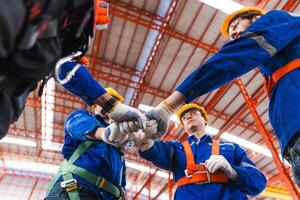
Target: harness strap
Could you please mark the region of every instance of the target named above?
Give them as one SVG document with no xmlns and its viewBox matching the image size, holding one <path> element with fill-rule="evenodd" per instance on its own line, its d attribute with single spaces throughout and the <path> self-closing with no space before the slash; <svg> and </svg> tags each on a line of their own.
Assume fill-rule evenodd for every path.
<svg viewBox="0 0 300 200">
<path fill-rule="evenodd" d="M 298 58 L 288 63 L 277 70 L 269 77 L 264 76 L 264 85 L 265 89 L 267 92 L 268 96 L 270 96 L 273 86 L 284 76 L 288 73 L 298 68 L 300 68 L 300 58 Z"/>
<path fill-rule="evenodd" d="M 64 181 L 60 183 L 62 187 L 65 187 L 71 200 L 80 200 L 79 194 L 77 188 L 77 181 L 73 178 L 73 174 L 74 174 L 98 187 L 98 188 L 103 190 L 111 194 L 118 199 L 124 199 L 124 195 L 121 187 L 118 187 L 104 178 L 96 175 L 81 167 L 77 166 L 73 164 L 86 150 L 88 148 L 95 142 L 89 140 L 80 144 L 78 147 L 69 159 L 70 160 L 64 160 L 56 176 L 52 180 L 48 188 L 47 195 L 62 174 L 62 176 Z"/>
<path fill-rule="evenodd" d="M 70 199 L 71 200 L 80 200 L 80 198 L 77 188 L 77 183 L 75 179 L 73 177 L 72 173 L 64 173 L 62 174 L 64 182 L 61 183 L 69 184 L 70 185 L 65 185 L 66 190 Z"/>
<path fill-rule="evenodd" d="M 87 170 L 81 167 L 77 166 L 73 164 L 65 163 L 61 168 L 59 171 L 62 174 L 66 173 L 66 172 L 70 174 L 74 174 L 91 183 L 101 189 L 111 194 L 118 199 L 121 197 L 121 192 L 119 187 L 115 186 L 115 185 L 104 178 L 100 176 L 95 175 Z"/>
<path fill-rule="evenodd" d="M 93 141 L 87 140 L 79 145 L 78 147 L 69 159 L 68 161 L 66 160 L 64 160 L 61 166 L 61 167 L 68 163 L 72 164 L 80 157 L 83 152 L 93 144 Z M 48 186 L 47 193 L 48 194 L 58 180 L 61 175 L 60 173 L 57 173 L 52 179 Z"/>
<path fill-rule="evenodd" d="M 205 173 L 198 172 L 200 173 L 195 173 L 189 177 L 190 178 L 184 177 L 182 178 L 177 181 L 177 186 L 178 188 L 184 185 L 189 184 L 198 184 L 213 183 L 211 182 L 218 183 L 224 183 L 228 182 L 228 178 L 226 174 L 222 172 L 216 172 L 213 174 L 203 172 Z"/>
<path fill-rule="evenodd" d="M 186 157 L 187 167 L 185 168 L 189 169 L 189 167 L 193 167 L 191 166 L 195 165 L 194 159 L 191 147 L 188 141 L 184 141 L 182 144 L 185 152 Z"/>
<path fill-rule="evenodd" d="M 184 141 L 182 144 L 185 152 L 187 165 L 186 167 L 185 174 L 186 176 L 177 181 L 177 187 L 179 187 L 183 185 L 195 183 L 197 184 L 201 184 L 213 182 L 218 182 L 223 183 L 228 181 L 228 177 L 227 176 L 224 172 L 220 171 L 216 172 L 212 174 L 207 171 L 205 163 L 195 164 L 194 155 L 193 155 L 190 143 L 188 141 Z M 211 155 L 219 155 L 220 151 L 219 145 L 220 145 L 219 141 L 217 140 L 213 140 L 212 144 Z"/>
</svg>

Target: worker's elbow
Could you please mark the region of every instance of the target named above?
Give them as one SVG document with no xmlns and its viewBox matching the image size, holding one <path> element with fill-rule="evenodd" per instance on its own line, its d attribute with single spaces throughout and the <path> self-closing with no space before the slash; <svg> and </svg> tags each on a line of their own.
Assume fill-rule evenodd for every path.
<svg viewBox="0 0 300 200">
<path fill-rule="evenodd" d="M 265 176 L 260 172 L 255 183 L 250 191 L 249 195 L 253 196 L 257 196 L 258 195 L 262 192 L 263 192 L 266 187 L 266 185 L 267 181 Z"/>
</svg>

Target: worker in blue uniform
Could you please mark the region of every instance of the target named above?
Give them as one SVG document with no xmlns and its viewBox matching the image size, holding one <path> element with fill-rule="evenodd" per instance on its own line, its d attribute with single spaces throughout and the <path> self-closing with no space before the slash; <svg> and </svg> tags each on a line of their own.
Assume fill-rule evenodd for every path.
<svg viewBox="0 0 300 200">
<path fill-rule="evenodd" d="M 65 122 L 65 142 L 62 151 L 65 160 L 62 164 L 57 174 L 50 183 L 46 200 L 69 200 L 112 199 L 124 199 L 125 179 L 125 162 L 123 158 L 123 154 L 117 144 L 113 145 L 103 142 L 103 135 L 104 129 L 111 123 L 108 117 L 101 114 L 101 108 L 97 105 L 93 105 L 93 109 L 94 113 L 91 113 L 87 110 L 77 110 L 68 116 Z M 122 102 L 124 98 L 112 88 L 107 88 L 106 91 L 112 96 Z"/>
<path fill-rule="evenodd" d="M 151 162 L 158 167 L 173 172 L 173 178 L 177 185 L 174 199 L 181 199 L 198 200 L 203 199 L 207 200 L 236 199 L 247 199 L 247 195 L 253 196 L 258 194 L 263 191 L 266 185 L 266 179 L 263 174 L 247 156 L 246 152 L 235 143 L 227 142 L 220 142 L 214 139 L 205 132 L 205 128 L 207 123 L 208 118 L 207 114 L 203 108 L 196 104 L 192 103 L 183 106 L 178 112 L 178 116 L 185 130 L 189 135 L 185 142 L 175 141 L 154 141 L 151 139 L 147 139 L 147 134 L 135 138 L 135 143 L 140 148 L 139 153 L 141 157 Z"/>
<path fill-rule="evenodd" d="M 88 70 L 86 66 L 74 60 L 65 62 L 61 65 L 59 77 L 62 79 L 69 76 L 70 80 L 63 85 L 66 89 L 82 99 L 86 104 L 90 105 L 99 105 L 101 108 L 101 115 L 107 115 L 114 122 L 118 123 L 126 121 L 131 131 L 135 132 L 141 129 L 146 129 L 146 117 L 137 109 L 126 105 L 121 102 L 103 88 L 92 76 Z M 106 135 L 106 142 L 113 143 L 114 141 L 118 141 L 118 138 L 124 138 L 120 135 L 107 133 Z M 77 67 L 79 68 L 72 75 L 72 70 Z"/>
<path fill-rule="evenodd" d="M 222 34 L 228 36 L 231 41 L 226 44 L 214 55 L 187 77 L 167 99 L 161 103 L 154 109 L 146 113 L 149 119 L 155 119 L 158 123 L 158 130 L 157 135 L 162 135 L 166 132 L 169 120 L 174 110 L 185 102 L 189 103 L 198 97 L 214 90 L 237 78 L 255 68 L 258 67 L 265 80 L 265 85 L 270 99 L 269 106 L 269 115 L 270 121 L 279 141 L 282 155 L 291 163 L 293 175 L 299 187 L 300 184 L 300 110 L 300 16 L 290 13 L 284 11 L 276 10 L 266 13 L 262 10 L 256 8 L 246 7 L 227 16 L 224 21 L 221 28 Z"/>
</svg>

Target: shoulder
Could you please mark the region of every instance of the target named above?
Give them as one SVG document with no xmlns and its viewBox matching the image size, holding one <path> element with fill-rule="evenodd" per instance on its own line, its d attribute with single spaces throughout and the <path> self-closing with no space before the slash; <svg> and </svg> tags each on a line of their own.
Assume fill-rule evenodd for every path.
<svg viewBox="0 0 300 200">
<path fill-rule="evenodd" d="M 88 111 L 83 109 L 78 109 L 80 110 L 73 111 L 67 118 L 67 119 L 72 118 L 78 117 L 81 116 L 86 116 L 93 117 Z"/>
<path fill-rule="evenodd" d="M 69 115 L 65 121 L 65 124 L 72 123 L 70 122 L 79 121 L 77 122 L 82 121 L 80 122 L 84 121 L 88 121 L 95 120 L 95 117 L 86 110 L 82 109 L 78 109 L 80 110 L 77 110 L 73 112 Z"/>
<path fill-rule="evenodd" d="M 266 21 L 264 20 L 271 22 L 269 23 L 280 22 L 286 22 L 286 20 L 291 19 L 294 17 L 291 14 L 291 13 L 285 11 L 279 10 L 273 10 L 271 11 L 270 11 L 263 16 L 261 18 L 262 21 Z"/>
<path fill-rule="evenodd" d="M 231 142 L 220 142 L 220 149 L 223 150 L 237 150 L 235 149 L 239 148 L 239 145 L 235 143 Z"/>
</svg>

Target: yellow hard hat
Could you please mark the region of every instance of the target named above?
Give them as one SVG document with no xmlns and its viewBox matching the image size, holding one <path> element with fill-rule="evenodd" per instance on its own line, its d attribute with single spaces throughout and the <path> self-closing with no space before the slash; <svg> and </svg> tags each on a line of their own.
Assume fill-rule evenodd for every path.
<svg viewBox="0 0 300 200">
<path fill-rule="evenodd" d="M 221 32 L 223 36 L 228 36 L 228 31 L 230 24 L 234 18 L 238 16 L 239 15 L 246 13 L 257 13 L 259 15 L 264 15 L 266 12 L 263 10 L 258 8 L 252 7 L 245 7 L 230 14 L 226 16 L 226 17 L 222 23 L 221 26 Z"/>
<path fill-rule="evenodd" d="M 207 113 L 204 108 L 194 103 L 188 103 L 190 104 L 186 104 L 180 108 L 177 112 L 177 116 L 179 119 L 182 125 L 183 125 L 182 119 L 181 118 L 183 114 L 187 111 L 191 109 L 195 109 L 199 110 L 203 118 L 204 118 L 205 123 L 206 125 L 208 121 L 208 117 Z"/>
<path fill-rule="evenodd" d="M 124 97 L 120 94 L 114 89 L 110 87 L 108 87 L 104 89 L 108 92 L 106 93 L 108 93 L 112 96 L 114 97 L 121 102 L 125 101 L 124 100 Z"/>
</svg>

